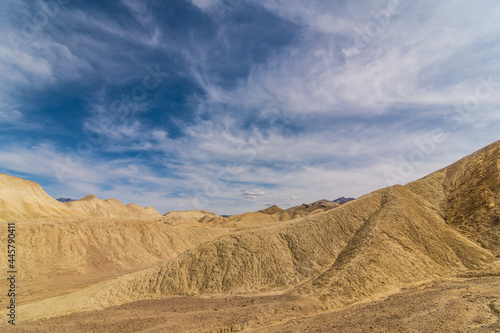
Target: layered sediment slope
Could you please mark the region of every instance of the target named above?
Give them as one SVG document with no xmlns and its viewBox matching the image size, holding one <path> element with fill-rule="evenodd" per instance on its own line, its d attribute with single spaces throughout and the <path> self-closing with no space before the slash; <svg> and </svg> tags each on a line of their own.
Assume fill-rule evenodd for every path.
<svg viewBox="0 0 500 333">
<path fill-rule="evenodd" d="M 494 255 L 498 250 L 498 207 L 500 167 L 500 143 L 497 142 L 450 166 L 406 186 L 394 186 L 373 193 L 329 211 L 268 228 L 225 236 L 204 244 L 167 263 L 160 268 L 146 274 L 148 283 L 138 280 L 132 289 L 163 294 L 185 294 L 270 291 L 275 289 L 284 290 L 300 283 L 296 291 L 314 295 L 340 303 L 347 303 L 377 294 L 397 289 L 406 284 L 488 266 L 495 260 Z M 470 239 L 459 233 L 465 228 L 456 221 L 468 221 Z M 470 198 L 470 194 L 477 195 L 480 199 Z"/>
<path fill-rule="evenodd" d="M 217 223 L 225 219 L 216 214 L 203 210 L 202 211 L 194 209 L 195 210 L 181 211 L 171 211 L 165 214 L 164 215 L 164 221 L 171 224 L 201 223 L 206 224 L 210 224 Z"/>
<path fill-rule="evenodd" d="M 346 304 L 375 295 L 398 290 L 408 284 L 452 275 L 462 271 L 484 268 L 493 263 L 494 257 L 490 252 L 471 241 L 446 224 L 437 206 L 420 197 L 406 187 L 396 186 L 382 191 L 381 205 L 375 214 L 371 215 L 350 240 L 348 244 L 336 258 L 334 264 L 321 274 L 295 290 L 301 293 L 316 296 L 321 299 L 340 305 Z"/>
<path fill-rule="evenodd" d="M 22 288 L 19 292 L 23 302 L 27 302 L 65 293 L 114 277 L 150 267 L 170 259 L 187 250 L 227 232 L 223 227 L 213 230 L 201 227 L 197 228 L 186 228 L 170 226 L 162 222 L 162 216 L 153 207 L 143 208 L 135 204 L 124 205 L 115 199 L 101 200 L 93 196 L 88 196 L 81 200 L 65 203 L 59 202 L 51 197 L 36 183 L 0 173 L 0 227 L 6 231 L 8 222 L 15 221 L 16 262 L 19 266 L 18 277 L 22 282 Z M 7 256 L 0 256 L 0 267 L 7 267 Z M 7 237 L 0 237 L 0 246 L 6 248 Z M 7 281 L 2 279 L 0 286 L 4 287 Z"/>
<path fill-rule="evenodd" d="M 497 142 L 468 157 L 463 159 L 441 172 L 445 172 L 444 190 L 446 194 L 446 200 L 444 207 L 446 222 L 467 236 L 474 240 L 500 257 L 500 144 Z"/>
<path fill-rule="evenodd" d="M 234 233 L 203 244 L 162 265 L 126 282 L 125 289 L 135 294 L 191 295 L 204 294 L 237 293 L 244 294 L 275 291 L 285 291 L 303 283 L 296 291 L 317 296 L 342 305 L 377 294 L 396 290 L 406 284 L 449 275 L 463 271 L 485 267 L 493 262 L 494 258 L 490 252 L 471 241 L 446 224 L 434 207 L 405 187 L 392 187 L 369 195 L 331 211 L 288 223 L 247 232 Z"/>
<path fill-rule="evenodd" d="M 43 190 L 39 184 L 31 181 L 3 174 L 0 174 L 0 221 L 6 221 L 27 219 L 50 218 L 57 217 L 84 216 L 86 215 L 73 210 L 51 197 Z"/>
<path fill-rule="evenodd" d="M 322 212 L 335 208 L 342 204 L 324 199 L 309 204 L 305 204 L 287 209 L 281 213 L 282 215 L 287 216 L 292 219 Z"/>
<path fill-rule="evenodd" d="M 228 232 L 221 228 L 185 228 L 167 225 L 156 220 L 134 219 L 66 218 L 64 219 L 48 219 L 33 221 L 28 220 L 16 222 L 16 263 L 18 272 L 17 276 L 23 287 L 18 289 L 20 305 L 46 298 L 65 294 L 110 279 L 114 279 L 129 273 L 146 269 L 171 259 L 186 251 Z M 1 267 L 7 267 L 7 256 L 1 256 L 0 262 Z M 6 247 L 6 238 L 1 237 L 0 246 Z M 0 286 L 5 290 L 7 280 L 2 280 Z M 6 222 L 1 222 L 0 227 L 6 229 Z M 87 298 L 92 299 L 95 295 L 87 294 Z M 1 306 L 7 298 L 3 298 L 0 302 Z M 44 310 L 43 306 L 36 311 Z M 61 303 L 63 308 L 68 305 Z"/>
<path fill-rule="evenodd" d="M 38 183 L 4 174 L 0 174 L 0 221 L 5 221 L 29 219 L 52 218 L 81 217 L 116 218 L 138 218 L 145 219 L 160 218 L 163 216 L 152 207 L 144 208 L 134 204 L 125 205 L 115 199 L 102 200 L 93 195 L 86 196 L 82 199 L 63 203 L 58 201 L 47 194 Z"/>
<path fill-rule="evenodd" d="M 223 228 L 227 231 L 186 247 L 183 252 L 169 257 L 157 266 L 93 285 L 68 294 L 22 306 L 20 310 L 26 318 L 41 318 L 81 311 L 101 309 L 135 300 L 172 295 L 222 295 L 272 293 L 299 293 L 306 296 L 312 296 L 332 306 L 340 306 L 394 292 L 410 284 L 454 275 L 472 270 L 480 271 L 494 264 L 498 253 L 498 218 L 500 163 L 500 141 L 450 166 L 405 186 L 394 186 L 374 192 L 340 206 L 288 221 L 280 221 L 281 210 L 271 215 L 261 212 L 244 214 L 230 218 L 225 222 L 207 227 L 214 231 Z M 159 242 L 166 236 L 159 236 Z"/>
<path fill-rule="evenodd" d="M 78 211 L 92 217 L 109 218 L 116 218 L 120 217 L 129 218 L 142 218 L 147 219 L 156 218 L 160 218 L 163 216 L 152 207 L 143 208 L 143 207 L 133 204 L 125 205 L 116 199 L 111 199 L 103 200 L 98 198 L 94 195 L 89 195 L 81 199 L 65 203 L 70 208 L 73 210 Z"/>
</svg>

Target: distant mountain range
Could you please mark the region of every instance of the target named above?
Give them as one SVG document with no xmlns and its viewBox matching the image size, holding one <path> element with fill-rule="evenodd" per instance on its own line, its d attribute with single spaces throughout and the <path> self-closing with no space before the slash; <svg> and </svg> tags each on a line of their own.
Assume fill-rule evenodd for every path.
<svg viewBox="0 0 500 333">
<path fill-rule="evenodd" d="M 340 205 L 347 203 L 347 202 L 355 200 L 355 198 L 349 198 L 341 197 L 332 201 L 340 204 L 342 204 Z"/>
<path fill-rule="evenodd" d="M 316 213 L 332 209 L 355 199 L 351 198 L 340 197 L 340 198 L 331 201 L 326 199 L 319 200 L 308 204 L 303 204 L 299 206 L 295 206 L 284 210 L 279 207 L 275 205 L 269 207 L 258 212 L 271 215 L 276 214 L 280 214 L 280 220 L 287 220 L 291 218 L 296 218 L 302 216 L 308 215 L 311 213 Z"/>
<path fill-rule="evenodd" d="M 55 199 L 58 201 L 63 203 L 68 202 L 76 201 L 78 199 L 64 198 L 60 197 L 62 198 Z"/>
</svg>

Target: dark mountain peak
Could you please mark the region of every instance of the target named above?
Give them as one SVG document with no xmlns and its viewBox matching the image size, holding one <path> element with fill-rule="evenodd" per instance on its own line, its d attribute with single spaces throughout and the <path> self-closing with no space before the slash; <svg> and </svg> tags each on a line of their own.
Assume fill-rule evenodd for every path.
<svg viewBox="0 0 500 333">
<path fill-rule="evenodd" d="M 63 197 L 55 199 L 60 202 L 64 202 L 62 203 L 74 201 L 77 199 L 66 198 L 62 198 Z"/>
<path fill-rule="evenodd" d="M 338 198 L 332 201 L 340 204 L 341 204 L 341 205 L 350 201 L 352 201 L 356 199 L 354 198 L 346 198 L 342 196 L 343 197 Z"/>
</svg>

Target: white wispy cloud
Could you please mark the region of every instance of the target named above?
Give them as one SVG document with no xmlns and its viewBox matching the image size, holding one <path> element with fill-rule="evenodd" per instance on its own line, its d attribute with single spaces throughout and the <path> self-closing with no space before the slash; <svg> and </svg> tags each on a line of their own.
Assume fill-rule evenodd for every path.
<svg viewBox="0 0 500 333">
<path fill-rule="evenodd" d="M 52 179 L 51 185 L 44 187 L 47 192 L 55 197 L 66 195 L 73 198 L 80 198 L 89 194 L 94 194 L 104 199 L 114 197 L 125 203 L 135 203 L 148 206 L 154 205 L 160 210 L 166 211 L 174 206 L 167 198 L 171 190 L 179 187 L 180 181 L 159 176 L 148 167 L 145 162 L 137 159 L 119 159 L 108 161 L 101 161 L 90 156 L 79 155 L 74 152 L 66 152 L 49 143 L 34 146 L 26 146 L 14 145 L 8 148 L 4 146 L 0 151 L 0 169 L 15 173 L 21 176 L 30 175 L 47 179 Z M 155 198 L 153 202 L 147 200 Z"/>
<path fill-rule="evenodd" d="M 241 194 L 240 196 L 248 200 L 255 200 L 256 198 L 265 196 L 266 193 L 262 191 L 254 189 L 252 190 L 241 190 Z"/>
<path fill-rule="evenodd" d="M 0 123 L 9 123 L 7 124 L 19 123 L 23 118 L 23 117 L 22 113 L 17 110 L 1 110 L 0 108 Z"/>
<path fill-rule="evenodd" d="M 219 0 L 190 0 L 191 3 L 196 6 L 200 8 L 205 10 L 210 8 L 221 3 L 221 1 Z"/>
<path fill-rule="evenodd" d="M 499 36 L 500 31 L 495 23 L 500 14 L 499 6 L 490 2 L 489 14 L 485 15 L 484 8 L 464 2 L 460 5 L 455 2 L 448 1 L 432 6 L 401 1 L 397 12 L 386 27 L 378 26 L 379 32 L 371 37 L 367 46 L 351 56 L 345 56 L 341 51 L 356 47 L 356 31 L 377 23 L 373 15 L 378 10 L 386 10 L 383 1 L 363 7 L 355 5 L 343 11 L 356 13 L 347 21 L 336 12 L 330 12 L 322 15 L 336 15 L 331 21 L 342 21 L 340 29 L 313 29 L 304 31 L 300 41 L 264 64 L 254 66 L 249 78 L 234 91 L 221 91 L 220 87 L 205 76 L 199 80 L 209 94 L 212 102 L 235 103 L 239 106 L 258 107 L 265 105 L 279 105 L 289 112 L 300 113 L 325 112 L 339 114 L 376 114 L 390 112 L 394 104 L 442 106 L 459 102 L 469 91 L 467 86 L 473 83 L 477 76 L 500 72 L 492 57 L 498 47 L 494 41 Z M 266 6 L 280 15 L 314 28 L 325 7 L 322 1 L 308 3 L 298 2 L 282 4 L 278 2 Z M 477 53 L 478 49 L 488 49 L 488 52 Z M 464 64 L 463 58 L 471 59 Z"/>
</svg>

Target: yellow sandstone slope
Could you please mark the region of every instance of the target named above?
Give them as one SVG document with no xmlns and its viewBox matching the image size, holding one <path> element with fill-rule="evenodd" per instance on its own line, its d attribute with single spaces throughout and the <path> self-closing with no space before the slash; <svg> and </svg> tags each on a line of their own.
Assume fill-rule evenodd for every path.
<svg viewBox="0 0 500 333">
<path fill-rule="evenodd" d="M 105 308 L 134 300 L 171 295 L 248 294 L 275 292 L 290 292 L 313 296 L 336 307 L 396 291 L 406 285 L 474 270 L 482 270 L 493 264 L 498 250 L 498 214 L 500 141 L 446 168 L 405 186 L 395 186 L 377 191 L 327 211 L 284 222 L 270 214 L 252 213 L 247 217 L 235 217 L 229 222 L 236 223 L 246 220 L 245 224 L 253 226 L 251 230 L 233 231 L 198 243 L 178 255 L 167 259 L 160 265 L 90 286 L 71 293 L 19 307 L 25 319 L 43 318 L 74 312 Z M 226 223 L 221 223 L 210 230 L 216 230 Z M 258 224 L 261 214 L 266 222 Z"/>
<path fill-rule="evenodd" d="M 0 173 L 0 221 L 6 221 L 28 219 L 32 219 L 75 216 L 85 216 L 85 214 L 73 210 L 51 197 L 42 189 L 40 185 L 34 182 L 11 176 Z"/>
<path fill-rule="evenodd" d="M 214 224 L 219 222 L 224 219 L 216 214 L 209 212 L 209 211 L 193 209 L 194 210 L 182 211 L 171 211 L 163 215 L 164 217 L 164 221 L 168 223 L 173 225 L 180 224 L 195 224 L 199 223 L 206 224 Z"/>
<path fill-rule="evenodd" d="M 146 274 L 146 281 L 139 279 L 131 289 L 139 289 L 141 293 L 185 294 L 270 291 L 268 290 L 284 290 L 298 284 L 297 291 L 318 296 L 339 303 L 347 303 L 399 288 L 406 284 L 488 266 L 494 259 L 494 253 L 498 253 L 499 213 L 500 141 L 450 166 L 406 186 L 396 186 L 380 190 L 332 210 L 278 226 L 225 236 L 204 244 Z M 470 240 L 456 230 L 466 230 Z M 457 221 L 466 221 L 467 229 Z"/>
<path fill-rule="evenodd" d="M 124 205 L 116 199 L 111 199 L 103 200 L 98 198 L 94 195 L 89 195 L 81 199 L 65 203 L 69 207 L 72 209 L 93 217 L 110 218 L 116 218 L 120 217 L 129 218 L 143 218 L 147 219 L 154 218 L 160 218 L 163 216 L 152 207 L 143 208 L 143 207 L 133 204 Z"/>
<path fill-rule="evenodd" d="M 491 251 L 500 257 L 500 144 L 497 142 L 468 157 L 461 160 L 443 171 L 445 175 L 444 187 L 446 195 L 446 201 L 443 205 L 447 223 Z"/>
<path fill-rule="evenodd" d="M 226 233 L 226 229 L 195 228 L 186 228 L 170 226 L 156 220 L 135 219 L 68 218 L 64 219 L 48 219 L 33 221 L 28 220 L 16 222 L 16 235 L 18 275 L 22 285 L 20 299 L 23 304 L 30 301 L 69 292 L 107 279 L 121 276 L 128 273 L 148 268 L 175 257 L 181 253 L 202 243 Z M 1 267 L 7 267 L 7 256 L 1 256 L 0 261 Z M 6 246 L 3 237 L 0 241 L 0 246 Z M 6 228 L 6 222 L 1 222 L 0 228 Z"/>
<path fill-rule="evenodd" d="M 49 196 L 37 183 L 27 180 L 3 174 L 0 174 L 0 221 L 5 221 L 29 219 L 73 217 L 92 217 L 113 218 L 117 217 L 128 218 L 140 218 L 149 219 L 163 217 L 152 207 L 144 208 L 134 204 L 125 205 L 115 199 L 102 200 L 93 195 L 89 195 L 82 199 L 66 203 L 62 203 Z"/>
</svg>

